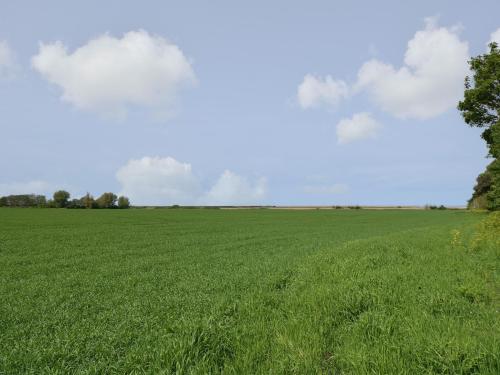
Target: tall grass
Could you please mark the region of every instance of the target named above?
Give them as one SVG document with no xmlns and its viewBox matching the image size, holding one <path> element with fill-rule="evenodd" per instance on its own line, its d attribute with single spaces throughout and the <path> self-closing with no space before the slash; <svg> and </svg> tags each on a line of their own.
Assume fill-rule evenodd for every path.
<svg viewBox="0 0 500 375">
<path fill-rule="evenodd" d="M 0 373 L 254 373 L 408 373 L 476 373 L 495 374 L 500 372 L 500 342 L 498 248 L 491 233 L 491 224 L 484 224 L 485 215 L 455 211 L 375 211 L 165 210 L 81 211 L 2 209 L 0 217 Z"/>
</svg>

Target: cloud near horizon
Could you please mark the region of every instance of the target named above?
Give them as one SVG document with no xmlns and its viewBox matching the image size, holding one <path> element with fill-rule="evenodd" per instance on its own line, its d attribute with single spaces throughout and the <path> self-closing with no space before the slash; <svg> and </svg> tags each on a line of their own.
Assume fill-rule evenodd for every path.
<svg viewBox="0 0 500 375">
<path fill-rule="evenodd" d="M 150 35 L 146 30 L 129 31 L 120 38 L 105 34 L 91 40 L 71 53 L 61 41 L 45 44 L 40 42 L 39 53 L 32 57 L 32 66 L 47 81 L 60 87 L 62 91 L 62 99 L 80 109 L 119 119 L 126 117 L 129 106 L 146 107 L 157 117 L 165 118 L 175 112 L 179 92 L 185 87 L 195 84 L 196 80 L 191 64 L 178 46 L 157 35 Z"/>
<path fill-rule="evenodd" d="M 267 192 L 267 180 L 264 178 L 259 178 L 254 184 L 250 183 L 246 177 L 240 176 L 226 169 L 214 185 L 205 195 L 202 199 L 201 202 L 208 205 L 255 205 L 263 202 Z"/>
<path fill-rule="evenodd" d="M 249 205 L 262 203 L 267 193 L 267 181 L 263 178 L 259 179 L 253 184 L 245 177 L 236 174 L 226 169 L 209 191 L 203 191 L 200 180 L 193 172 L 191 164 L 180 162 L 171 157 L 150 157 L 146 156 L 140 159 L 133 159 L 118 170 L 116 176 L 122 187 L 120 194 L 129 197 L 134 205 L 171 205 L 175 204 L 186 205 Z"/>
</svg>

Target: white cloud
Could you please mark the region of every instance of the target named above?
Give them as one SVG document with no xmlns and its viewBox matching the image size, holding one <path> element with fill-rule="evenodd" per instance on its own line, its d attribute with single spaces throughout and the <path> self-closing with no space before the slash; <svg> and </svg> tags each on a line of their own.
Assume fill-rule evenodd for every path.
<svg viewBox="0 0 500 375">
<path fill-rule="evenodd" d="M 307 193 L 310 194 L 326 194 L 330 195 L 337 194 L 343 194 L 349 192 L 349 187 L 345 184 L 334 184 L 332 185 L 311 185 L 305 186 L 303 190 Z"/>
<path fill-rule="evenodd" d="M 338 143 L 343 144 L 364 139 L 375 138 L 381 126 L 377 121 L 373 119 L 369 113 L 363 112 L 355 114 L 350 118 L 343 118 L 337 125 L 337 133 Z"/>
<path fill-rule="evenodd" d="M 298 88 L 298 99 L 302 108 L 309 108 L 321 105 L 336 106 L 341 99 L 366 91 L 377 105 L 383 110 L 399 118 L 411 118 L 424 119 L 434 117 L 456 106 L 463 93 L 463 81 L 469 71 L 467 62 L 469 58 L 467 42 L 460 40 L 457 27 L 446 28 L 437 26 L 435 19 L 427 18 L 423 30 L 418 30 L 408 43 L 403 66 L 399 68 L 377 59 L 372 59 L 363 64 L 359 70 L 357 82 L 351 86 L 340 80 L 336 80 L 327 75 L 324 80 L 308 74 Z M 500 37 L 500 29 L 492 34 L 492 39 Z"/>
<path fill-rule="evenodd" d="M 202 201 L 209 205 L 252 205 L 261 203 L 266 194 L 267 188 L 267 183 L 264 178 L 258 179 L 253 185 L 244 177 L 237 175 L 227 169 L 219 178 L 213 187 L 207 192 Z"/>
<path fill-rule="evenodd" d="M 260 203 L 266 193 L 266 179 L 260 179 L 252 184 L 245 178 L 227 170 L 222 174 L 212 188 L 206 192 L 202 190 L 200 180 L 194 173 L 190 164 L 180 162 L 171 157 L 144 157 L 140 159 L 131 160 L 124 166 L 119 169 L 116 176 L 122 187 L 120 195 L 128 196 L 134 205 L 171 205 L 175 204 L 186 205 L 247 205 Z"/>
<path fill-rule="evenodd" d="M 16 69 L 16 65 L 15 61 L 14 54 L 8 43 L 0 40 L 0 79 L 5 79 L 12 78 L 14 74 Z"/>
<path fill-rule="evenodd" d="M 500 28 L 497 29 L 497 30 L 492 33 L 491 33 L 489 42 L 487 43 L 490 44 L 491 42 L 495 42 L 500 45 Z"/>
<path fill-rule="evenodd" d="M 163 117 L 171 114 L 175 109 L 177 97 L 181 89 L 195 82 L 195 76 L 190 63 L 179 48 L 162 37 L 150 34 L 143 30 L 126 32 L 121 39 L 107 34 L 102 35 L 90 41 L 70 54 L 61 41 L 47 44 L 40 43 L 39 53 L 32 58 L 32 66 L 48 81 L 62 88 L 62 99 L 81 109 L 95 112 L 108 116 L 122 118 L 126 116 L 128 105 L 147 107 L 155 114 Z"/>
<path fill-rule="evenodd" d="M 332 107 L 337 106 L 340 100 L 348 96 L 349 92 L 349 87 L 344 81 L 338 80 L 334 80 L 331 76 L 327 76 L 323 79 L 320 77 L 316 77 L 308 73 L 304 78 L 303 82 L 298 87 L 297 95 L 300 106 L 304 109 L 312 108 L 324 105 Z"/>
<path fill-rule="evenodd" d="M 156 157 L 144 157 L 140 159 L 131 160 L 124 166 L 119 169 L 116 175 L 117 179 L 122 185 L 121 195 L 128 196 L 135 205 L 156 205 L 189 204 L 194 202 L 200 193 L 200 186 L 197 177 L 193 174 L 192 169 L 190 164 L 179 162 L 173 158 L 169 157 L 164 158 Z"/>
<path fill-rule="evenodd" d="M 468 43 L 460 40 L 456 28 L 437 27 L 433 19 L 426 19 L 426 25 L 424 29 L 417 32 L 408 44 L 404 60 L 405 65 L 398 69 L 392 65 L 374 59 L 367 62 L 360 68 L 356 88 L 366 90 L 370 93 L 374 101 L 384 110 L 399 118 L 415 118 L 424 119 L 436 116 L 455 106 L 463 92 L 463 81 L 468 72 Z"/>
</svg>

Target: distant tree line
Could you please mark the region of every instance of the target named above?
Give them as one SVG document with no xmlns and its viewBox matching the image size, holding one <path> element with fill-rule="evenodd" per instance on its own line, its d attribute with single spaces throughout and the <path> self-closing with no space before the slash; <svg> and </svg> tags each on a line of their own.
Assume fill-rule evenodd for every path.
<svg viewBox="0 0 500 375">
<path fill-rule="evenodd" d="M 71 199 L 70 193 L 63 190 L 59 190 L 54 193 L 52 199 L 47 200 L 44 195 L 28 194 L 16 195 L 12 195 L 0 197 L 0 207 L 28 207 L 51 208 L 89 209 L 115 209 L 113 208 L 125 209 L 130 207 L 130 202 L 128 198 L 124 196 L 116 197 L 118 196 L 111 192 L 104 193 L 96 199 L 88 193 L 84 196 L 78 199 Z"/>
<path fill-rule="evenodd" d="M 436 210 L 446 210 L 447 208 L 443 205 L 438 206 L 434 205 L 427 205 L 426 204 L 425 209 Z"/>
</svg>

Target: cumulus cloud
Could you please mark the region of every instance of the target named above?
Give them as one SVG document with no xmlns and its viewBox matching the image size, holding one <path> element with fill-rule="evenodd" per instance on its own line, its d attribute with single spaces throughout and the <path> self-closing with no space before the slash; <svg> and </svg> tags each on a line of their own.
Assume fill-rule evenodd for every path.
<svg viewBox="0 0 500 375">
<path fill-rule="evenodd" d="M 209 205 L 251 205 L 261 203 L 266 194 L 267 188 L 267 184 L 266 179 L 262 178 L 258 180 L 253 184 L 248 181 L 247 178 L 240 176 L 228 170 L 225 170 L 213 187 L 207 192 L 202 201 Z"/>
<path fill-rule="evenodd" d="M 171 205 L 175 204 L 188 205 L 202 204 L 207 205 L 242 205 L 257 204 L 266 196 L 266 179 L 260 179 L 252 185 L 246 178 L 227 170 L 222 174 L 212 188 L 205 193 L 202 188 L 200 180 L 194 173 L 190 164 L 180 162 L 171 157 L 143 157 L 143 158 L 130 160 L 127 164 L 119 169 L 116 176 L 122 187 L 120 194 L 129 197 L 135 205 Z"/>
<path fill-rule="evenodd" d="M 60 87 L 62 91 L 62 99 L 81 109 L 95 112 L 108 116 L 123 118 L 127 113 L 128 105 L 150 108 L 155 115 L 168 116 L 175 110 L 177 98 L 181 89 L 194 83 L 195 76 L 190 63 L 178 46 L 157 35 L 151 35 L 143 30 L 126 32 L 121 39 L 105 34 L 91 40 L 71 53 L 60 41 L 40 45 L 38 54 L 32 58 L 32 65 L 47 81 Z"/>
<path fill-rule="evenodd" d="M 497 30 L 492 33 L 491 33 L 489 42 L 487 43 L 489 44 L 493 42 L 495 42 L 500 45 L 500 28 L 497 29 Z"/>
<path fill-rule="evenodd" d="M 191 165 L 186 163 L 182 163 L 170 157 L 163 158 L 157 157 L 144 157 L 140 159 L 131 160 L 124 166 L 119 169 L 116 176 L 122 186 L 122 190 L 120 194 L 127 196 L 132 200 L 134 204 L 143 205 L 159 205 L 182 204 L 189 204 L 194 202 L 200 193 L 200 187 L 198 179 L 193 173 Z"/>
<path fill-rule="evenodd" d="M 460 39 L 456 27 L 447 28 L 438 26 L 435 19 L 427 18 L 423 29 L 418 31 L 408 43 L 404 58 L 404 64 L 400 67 L 375 59 L 365 62 L 359 70 L 357 80 L 354 84 L 350 85 L 341 80 L 335 80 L 329 75 L 323 80 L 310 75 L 306 76 L 298 89 L 298 99 L 302 108 L 309 108 L 321 105 L 335 106 L 343 98 L 363 92 L 367 92 L 373 101 L 383 110 L 398 118 L 408 118 L 427 119 L 438 115 L 455 106 L 463 93 L 463 80 L 469 71 L 467 62 L 469 58 L 468 44 Z M 500 30 L 492 34 L 492 39 L 500 37 Z"/>
<path fill-rule="evenodd" d="M 364 139 L 371 139 L 376 138 L 378 132 L 381 126 L 375 119 L 373 119 L 369 113 L 364 112 L 355 114 L 350 118 L 343 118 L 337 125 L 337 130 L 336 128 L 338 143 L 343 144 Z"/>
<path fill-rule="evenodd" d="M 332 185 L 311 185 L 305 186 L 303 190 L 307 193 L 310 194 L 327 194 L 325 195 L 343 194 L 349 192 L 349 188 L 348 185 L 344 184 L 334 184 Z"/>
<path fill-rule="evenodd" d="M 367 62 L 359 70 L 356 88 L 368 91 L 375 102 L 385 111 L 399 118 L 415 118 L 424 119 L 436 116 L 455 106 L 463 92 L 463 80 L 468 72 L 468 43 L 460 40 L 455 28 L 438 27 L 433 19 L 427 19 L 424 29 L 417 32 L 408 44 L 404 59 L 404 66 L 396 68 L 392 65 L 374 59 Z"/>
<path fill-rule="evenodd" d="M 0 79 L 5 79 L 13 77 L 14 73 L 16 69 L 16 65 L 13 52 L 9 45 L 6 41 L 0 41 Z"/>
<path fill-rule="evenodd" d="M 314 108 L 323 105 L 325 106 L 336 107 L 340 100 L 348 96 L 349 92 L 349 86 L 343 81 L 339 80 L 335 80 L 330 76 L 326 76 L 324 79 L 320 77 L 316 77 L 308 73 L 304 78 L 303 82 L 299 85 L 297 93 L 298 102 L 303 109 Z"/>
</svg>

